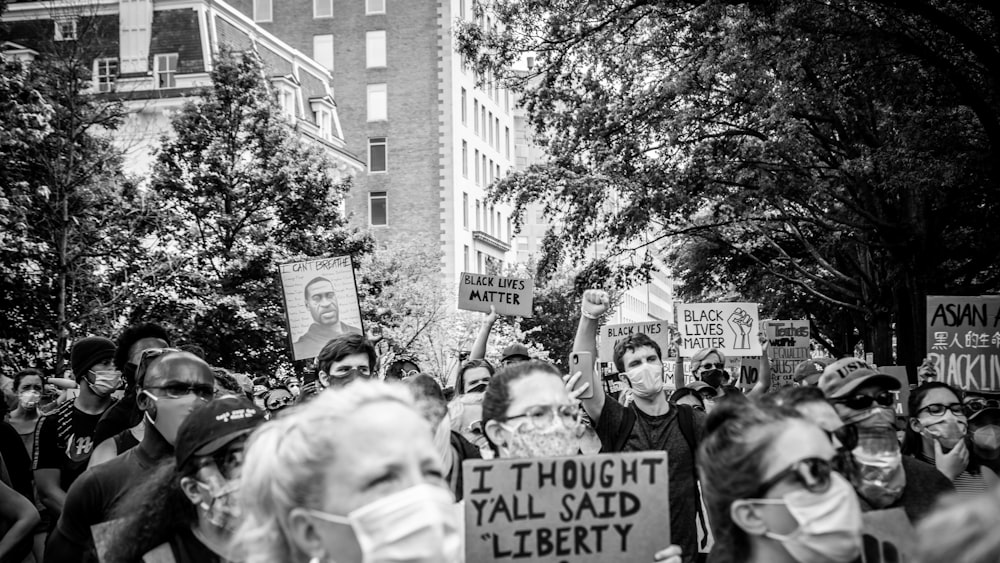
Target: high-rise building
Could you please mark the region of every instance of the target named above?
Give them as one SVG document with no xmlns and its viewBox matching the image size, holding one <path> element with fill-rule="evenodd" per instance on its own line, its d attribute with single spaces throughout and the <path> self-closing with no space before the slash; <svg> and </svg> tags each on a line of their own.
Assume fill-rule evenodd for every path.
<svg viewBox="0 0 1000 563">
<path fill-rule="evenodd" d="M 367 172 L 356 177 L 347 208 L 351 224 L 371 228 L 378 240 L 406 240 L 440 248 L 443 256 L 440 268 L 445 281 L 456 281 L 461 271 L 486 272 L 508 260 L 511 238 L 510 207 L 486 201 L 486 186 L 513 169 L 513 124 L 511 95 L 490 76 L 477 76 L 455 50 L 453 28 L 457 20 L 472 21 L 489 29 L 495 23 L 485 15 L 476 22 L 472 0 L 441 0 L 434 2 L 415 0 L 233 0 L 235 5 L 265 29 L 324 64 L 331 72 L 347 146 L 367 163 Z"/>
</svg>

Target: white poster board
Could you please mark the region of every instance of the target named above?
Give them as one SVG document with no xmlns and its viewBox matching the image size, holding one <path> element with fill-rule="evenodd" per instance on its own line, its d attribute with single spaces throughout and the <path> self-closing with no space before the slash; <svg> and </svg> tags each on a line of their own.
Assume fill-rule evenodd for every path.
<svg viewBox="0 0 1000 563">
<path fill-rule="evenodd" d="M 482 274 L 466 273 L 462 272 L 458 293 L 458 308 L 462 310 L 485 312 L 490 312 L 491 306 L 495 308 L 498 314 L 508 316 L 533 317 L 532 303 L 533 299 L 533 280 L 529 278 L 516 278 Z"/>
<path fill-rule="evenodd" d="M 717 348 L 728 356 L 761 356 L 761 347 L 758 335 L 761 328 L 758 303 L 699 303 L 691 304 L 677 303 L 675 307 L 677 314 L 677 323 L 681 338 L 681 356 L 689 358 L 702 349 L 707 348 Z"/>
<path fill-rule="evenodd" d="M 314 358 L 329 340 L 343 334 L 364 334 L 354 272 L 353 262 L 351 256 L 341 256 L 279 265 L 290 344 L 294 361 Z"/>
<path fill-rule="evenodd" d="M 636 334 L 644 334 L 660 346 L 661 358 L 665 361 L 671 354 L 671 340 L 672 332 L 667 321 L 650 321 L 646 322 L 608 325 L 600 327 L 598 335 L 598 356 L 601 361 L 608 362 L 613 362 L 614 348 L 618 342 Z"/>
</svg>

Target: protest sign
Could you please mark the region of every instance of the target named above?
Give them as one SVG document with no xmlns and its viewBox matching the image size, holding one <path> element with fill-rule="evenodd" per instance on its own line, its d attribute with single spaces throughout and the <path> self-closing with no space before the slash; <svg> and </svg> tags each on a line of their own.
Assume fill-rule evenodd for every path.
<svg viewBox="0 0 1000 563">
<path fill-rule="evenodd" d="M 465 503 L 466 561 L 481 563 L 520 560 L 544 563 L 571 561 L 575 563 L 601 563 L 609 561 L 652 561 L 654 553 L 670 545 L 670 532 L 666 451 L 528 459 L 468 460 L 463 463 L 463 487 Z"/>
<path fill-rule="evenodd" d="M 509 316 L 532 317 L 533 282 L 531 278 L 514 278 L 490 275 L 469 273 L 462 273 L 458 297 L 458 308 L 463 310 L 487 312 L 494 306 L 499 314 Z"/>
<path fill-rule="evenodd" d="M 863 524 L 862 552 L 861 563 L 912 563 L 916 561 L 916 548 L 918 544 L 916 532 L 903 508 L 893 508 L 895 509 L 869 511 L 862 514 Z"/>
<path fill-rule="evenodd" d="M 620 394 L 625 390 L 626 385 L 621 379 L 613 363 L 607 362 L 598 362 L 598 372 L 604 387 L 605 395 L 612 400 L 618 401 Z"/>
<path fill-rule="evenodd" d="M 681 337 L 681 357 L 691 357 L 700 350 L 706 348 L 718 348 L 728 356 L 761 356 L 761 348 L 757 333 L 761 330 L 758 303 L 715 303 L 685 304 L 679 303 L 675 305 L 677 312 L 678 329 Z"/>
<path fill-rule="evenodd" d="M 294 360 L 314 358 L 328 341 L 342 334 L 364 334 L 358 298 L 352 258 L 347 256 L 281 264 L 279 270 L 282 287 L 290 343 Z"/>
<path fill-rule="evenodd" d="M 968 391 L 1000 391 L 1000 296 L 927 296 L 927 355 L 934 362 L 939 380 Z"/>
<path fill-rule="evenodd" d="M 645 334 L 660 346 L 661 358 L 665 360 L 671 356 L 672 350 L 671 345 L 672 331 L 667 321 L 651 321 L 647 322 L 607 325 L 601 327 L 598 335 L 599 341 L 598 354 L 601 361 L 613 362 L 614 346 L 620 341 L 636 334 Z"/>
<path fill-rule="evenodd" d="M 897 378 L 901 384 L 900 390 L 892 392 L 896 395 L 896 414 L 902 416 L 908 416 L 908 404 L 910 392 L 906 366 L 878 366 L 876 369 L 880 372 Z"/>
<path fill-rule="evenodd" d="M 772 389 L 793 384 L 794 370 L 799 363 L 810 358 L 810 325 L 808 320 L 766 320 L 763 324 L 769 344 L 768 356 L 770 361 L 772 380 Z"/>
</svg>

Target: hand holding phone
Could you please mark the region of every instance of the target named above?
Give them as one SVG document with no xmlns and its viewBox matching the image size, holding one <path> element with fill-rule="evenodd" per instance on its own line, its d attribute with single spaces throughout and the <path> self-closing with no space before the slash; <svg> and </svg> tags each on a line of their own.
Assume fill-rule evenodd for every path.
<svg viewBox="0 0 1000 563">
<path fill-rule="evenodd" d="M 586 389 L 575 396 L 580 399 L 589 399 L 594 397 L 594 386 L 598 384 L 595 380 L 595 376 L 593 356 L 590 352 L 572 352 L 569 357 L 568 365 L 570 376 L 580 371 L 581 375 L 576 384 L 576 389 L 578 389 L 585 383 L 589 383 Z"/>
</svg>

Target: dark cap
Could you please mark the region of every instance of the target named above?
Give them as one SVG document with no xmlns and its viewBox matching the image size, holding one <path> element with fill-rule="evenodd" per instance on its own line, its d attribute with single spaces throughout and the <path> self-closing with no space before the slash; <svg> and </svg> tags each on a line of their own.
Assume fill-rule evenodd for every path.
<svg viewBox="0 0 1000 563">
<path fill-rule="evenodd" d="M 520 343 L 515 343 L 503 349 L 502 354 L 502 361 L 506 362 L 512 359 L 520 357 L 526 360 L 531 359 L 530 354 L 526 346 Z"/>
<path fill-rule="evenodd" d="M 213 400 L 194 409 L 183 422 L 178 431 L 175 448 L 175 456 L 178 467 L 182 467 L 194 457 L 210 455 L 218 451 L 237 438 L 249 433 L 264 422 L 264 412 L 244 397 L 233 395 L 227 395 Z"/>
<path fill-rule="evenodd" d="M 895 377 L 878 372 L 875 368 L 859 358 L 847 357 L 835 361 L 825 367 L 823 373 L 819 379 L 818 385 L 828 399 L 838 398 L 846 396 L 865 383 L 877 384 L 889 391 L 901 389 L 901 382 Z"/>
<path fill-rule="evenodd" d="M 793 374 L 793 381 L 800 384 L 810 386 L 816 386 L 824 370 L 830 363 L 834 362 L 833 358 L 813 358 L 803 361 L 796 365 Z"/>
<path fill-rule="evenodd" d="M 102 337 L 88 337 L 79 340 L 73 344 L 71 351 L 71 363 L 74 376 L 78 381 L 93 366 L 106 361 L 111 364 L 115 356 L 116 346 L 112 340 Z"/>
<path fill-rule="evenodd" d="M 708 392 L 713 397 L 717 398 L 723 395 L 721 391 L 703 381 L 695 381 L 685 387 L 696 391 L 703 396 Z"/>
</svg>

